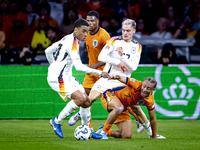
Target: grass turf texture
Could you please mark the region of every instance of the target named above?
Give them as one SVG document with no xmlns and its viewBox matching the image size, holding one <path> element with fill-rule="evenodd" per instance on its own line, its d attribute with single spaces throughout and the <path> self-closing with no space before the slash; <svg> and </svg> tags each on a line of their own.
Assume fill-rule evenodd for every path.
<svg viewBox="0 0 200 150">
<path fill-rule="evenodd" d="M 77 122 L 77 124 L 73 126 L 68 126 L 68 120 L 64 120 L 62 128 L 64 136 L 64 139 L 60 138 L 54 133 L 53 129 L 49 124 L 49 120 L 0 120 L 0 150 L 14 150 L 18 149 L 23 150 L 41 150 L 39 149 L 48 150 L 54 149 L 61 150 L 135 150 L 133 149 L 141 150 L 139 149 L 146 150 L 182 150 L 186 149 L 195 150 L 200 150 L 200 120 L 157 120 L 158 124 L 158 134 L 165 136 L 168 139 L 162 140 L 153 140 L 148 138 L 146 131 L 139 133 L 136 132 L 136 124 L 133 119 L 133 135 L 131 139 L 118 139 L 110 137 L 109 136 L 109 140 L 98 140 L 92 139 L 88 141 L 77 141 L 74 136 L 74 131 L 77 126 L 81 124 L 81 121 Z M 104 120 L 93 120 L 93 125 L 95 132 L 100 125 L 106 121 Z M 115 125 L 111 129 L 117 129 Z"/>
</svg>

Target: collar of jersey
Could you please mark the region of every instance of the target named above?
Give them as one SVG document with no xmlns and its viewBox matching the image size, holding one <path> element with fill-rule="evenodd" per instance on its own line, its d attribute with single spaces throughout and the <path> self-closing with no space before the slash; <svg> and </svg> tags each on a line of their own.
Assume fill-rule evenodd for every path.
<svg viewBox="0 0 200 150">
<path fill-rule="evenodd" d="M 91 34 L 91 31 L 90 34 L 91 35 L 95 35 L 99 30 L 100 28 L 99 26 L 98 29 L 94 34 Z"/>
</svg>

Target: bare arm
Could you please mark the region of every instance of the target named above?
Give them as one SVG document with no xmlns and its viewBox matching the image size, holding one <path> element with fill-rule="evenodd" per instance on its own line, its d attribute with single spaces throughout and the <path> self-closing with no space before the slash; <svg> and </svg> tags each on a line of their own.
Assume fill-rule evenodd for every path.
<svg viewBox="0 0 200 150">
<path fill-rule="evenodd" d="M 92 65 L 87 66 L 94 69 L 96 69 L 106 64 L 104 62 L 100 62 L 98 63 L 97 63 L 93 65 Z"/>
<path fill-rule="evenodd" d="M 157 138 L 157 122 L 155 114 L 155 109 L 151 110 L 148 110 L 149 114 L 150 122 L 152 130 L 152 137 L 150 138 L 155 139 Z"/>
<path fill-rule="evenodd" d="M 115 75 L 111 76 L 111 79 L 119 80 L 121 82 L 125 84 L 126 84 L 127 78 L 128 77 L 118 75 Z"/>
</svg>

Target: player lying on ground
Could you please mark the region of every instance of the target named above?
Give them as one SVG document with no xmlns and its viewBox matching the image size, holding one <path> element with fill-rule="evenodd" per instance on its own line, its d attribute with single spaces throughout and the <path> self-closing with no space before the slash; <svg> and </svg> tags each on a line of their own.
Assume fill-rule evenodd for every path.
<svg viewBox="0 0 200 150">
<path fill-rule="evenodd" d="M 101 100 L 103 106 L 109 113 L 108 117 L 102 130 L 101 133 L 103 135 L 103 139 L 108 139 L 106 135 L 110 136 L 124 138 L 131 138 L 132 136 L 132 125 L 130 119 L 131 119 L 128 113 L 127 108 L 127 107 L 131 107 L 134 112 L 136 107 L 137 110 L 138 105 L 143 105 L 147 107 L 149 114 L 150 122 L 149 126 L 151 126 L 152 130 L 152 135 L 148 135 L 153 139 L 164 139 L 166 138 L 160 135 L 157 135 L 157 123 L 155 114 L 155 110 L 154 99 L 153 94 L 152 94 L 156 87 L 157 83 L 155 79 L 151 77 L 149 77 L 145 78 L 143 82 L 136 80 L 136 79 L 118 75 L 115 75 L 110 78 L 118 80 L 123 83 L 127 85 L 123 86 L 118 86 L 111 89 L 106 90 L 103 94 L 103 98 Z M 145 115 L 143 117 L 143 113 L 137 113 L 141 111 L 140 110 L 135 113 L 138 115 L 140 121 L 144 123 L 148 123 L 148 122 Z M 117 125 L 119 129 L 120 130 L 111 130 L 110 127 L 111 129 L 113 123 Z"/>
</svg>

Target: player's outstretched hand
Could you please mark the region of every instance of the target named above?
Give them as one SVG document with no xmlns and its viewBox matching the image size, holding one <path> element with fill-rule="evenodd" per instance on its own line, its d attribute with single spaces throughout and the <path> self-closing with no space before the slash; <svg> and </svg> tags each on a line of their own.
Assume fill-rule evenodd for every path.
<svg viewBox="0 0 200 150">
<path fill-rule="evenodd" d="M 124 62 L 122 60 L 117 66 L 123 74 L 124 70 L 125 72 L 124 68 L 125 69 L 129 70 L 126 66 Z"/>
<path fill-rule="evenodd" d="M 106 72 L 102 72 L 101 75 L 103 78 L 107 78 L 110 79 L 110 77 L 108 73 Z"/>
</svg>

